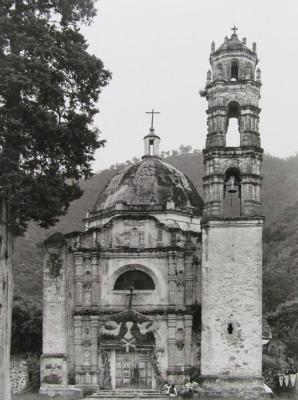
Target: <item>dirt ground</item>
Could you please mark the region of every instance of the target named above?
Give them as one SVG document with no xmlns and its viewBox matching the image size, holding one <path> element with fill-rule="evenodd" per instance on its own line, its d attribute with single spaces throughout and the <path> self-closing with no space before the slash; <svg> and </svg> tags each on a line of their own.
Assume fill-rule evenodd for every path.
<svg viewBox="0 0 298 400">
<path fill-rule="evenodd" d="M 68 398 L 60 396 L 50 397 L 38 394 L 39 393 L 25 393 L 23 394 L 15 395 L 13 396 L 13 400 L 52 400 L 50 399 L 57 400 L 70 400 L 69 396 Z"/>
</svg>

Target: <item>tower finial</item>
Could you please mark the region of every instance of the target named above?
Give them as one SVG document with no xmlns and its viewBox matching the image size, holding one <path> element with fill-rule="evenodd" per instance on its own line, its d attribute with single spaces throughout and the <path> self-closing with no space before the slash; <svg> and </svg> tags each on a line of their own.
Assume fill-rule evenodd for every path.
<svg viewBox="0 0 298 400">
<path fill-rule="evenodd" d="M 155 134 L 154 129 L 154 115 L 156 114 L 160 114 L 160 112 L 156 112 L 153 108 L 152 111 L 148 112 L 144 112 L 147 114 L 151 114 L 151 125 L 149 134 L 147 134 L 144 138 L 144 142 L 145 148 L 144 157 L 151 156 L 156 157 L 160 157 L 159 154 L 159 149 L 160 137 Z"/>
<path fill-rule="evenodd" d="M 236 30 L 237 32 L 238 28 L 234 25 L 235 26 L 230 29 L 233 31 L 233 35 L 236 35 L 237 36 Z"/>
<path fill-rule="evenodd" d="M 150 131 L 153 132 L 154 130 L 154 124 L 153 126 L 154 118 L 154 114 L 160 114 L 160 112 L 153 111 L 155 110 L 153 108 L 152 111 L 148 112 L 145 113 L 147 114 L 151 114 L 151 124 Z"/>
</svg>

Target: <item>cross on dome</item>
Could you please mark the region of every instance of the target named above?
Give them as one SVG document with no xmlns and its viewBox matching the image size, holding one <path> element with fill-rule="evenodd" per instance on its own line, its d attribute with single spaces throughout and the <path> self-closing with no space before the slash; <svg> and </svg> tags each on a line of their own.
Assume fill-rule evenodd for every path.
<svg viewBox="0 0 298 400">
<path fill-rule="evenodd" d="M 153 108 L 152 111 L 148 112 L 144 112 L 147 114 L 151 114 L 151 124 L 150 131 L 154 131 L 154 125 L 153 127 L 154 118 L 154 114 L 160 114 L 160 112 L 153 111 L 155 110 Z"/>
</svg>

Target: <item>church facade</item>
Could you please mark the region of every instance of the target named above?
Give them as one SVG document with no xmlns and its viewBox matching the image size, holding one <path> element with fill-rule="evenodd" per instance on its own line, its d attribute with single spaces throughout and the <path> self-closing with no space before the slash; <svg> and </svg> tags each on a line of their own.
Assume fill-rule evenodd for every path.
<svg viewBox="0 0 298 400">
<path fill-rule="evenodd" d="M 60 393 L 74 387 L 95 391 L 106 390 L 159 389 L 165 380 L 182 386 L 185 378 L 200 375 L 203 389 L 213 395 L 223 390 L 234 395 L 238 391 L 261 394 L 262 390 L 262 261 L 261 172 L 262 154 L 258 129 L 259 110 L 260 71 L 256 70 L 257 58 L 255 44 L 251 51 L 246 45 L 246 40 L 240 41 L 235 32 L 217 50 L 212 43 L 210 59 L 212 70 L 208 72 L 206 87 L 201 93 L 208 101 L 208 129 L 204 159 L 204 202 L 189 179 L 175 168 L 162 161 L 159 154 L 160 138 L 156 135 L 152 124 L 149 134 L 144 137 L 145 151 L 141 161 L 131 165 L 115 175 L 101 193 L 92 209 L 85 218 L 85 231 L 54 235 L 45 242 L 44 279 L 43 351 L 41 361 L 41 393 Z M 230 118 L 237 118 L 239 124 L 240 146 L 226 147 L 226 137 Z"/>
</svg>

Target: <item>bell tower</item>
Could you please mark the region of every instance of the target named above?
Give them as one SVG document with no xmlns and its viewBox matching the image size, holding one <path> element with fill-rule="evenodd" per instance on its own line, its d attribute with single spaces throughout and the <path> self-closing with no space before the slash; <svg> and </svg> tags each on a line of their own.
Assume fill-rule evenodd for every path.
<svg viewBox="0 0 298 400">
<path fill-rule="evenodd" d="M 261 201 L 260 192 L 262 179 L 260 171 L 263 151 L 260 146 L 260 137 L 258 129 L 260 108 L 259 104 L 261 81 L 261 72 L 256 67 L 258 62 L 255 42 L 251 51 L 247 46 L 245 37 L 241 42 L 237 36 L 235 27 L 230 39 L 226 37 L 223 44 L 216 50 L 212 42 L 210 60 L 211 68 L 208 72 L 205 90 L 201 91 L 201 95 L 206 97 L 208 103 L 207 116 L 208 131 L 204 153 L 205 174 L 204 178 L 205 204 L 205 216 L 229 216 L 232 212 L 232 216 L 248 216 L 261 215 Z M 229 126 L 235 119 L 238 130 L 238 147 L 228 147 L 229 135 Z"/>
<path fill-rule="evenodd" d="M 202 385 L 207 393 L 214 396 L 218 393 L 222 396 L 256 399 L 263 395 L 262 362 L 262 230 L 263 220 L 261 208 L 261 168 L 263 151 L 261 147 L 258 127 L 260 110 L 259 105 L 261 81 L 261 74 L 257 66 L 258 61 L 255 42 L 249 49 L 245 39 L 239 40 L 234 26 L 231 38 L 226 37 L 223 44 L 216 49 L 212 41 L 210 58 L 211 70 L 208 71 L 206 86 L 200 93 L 208 101 L 207 118 L 208 129 L 204 157 L 204 187 L 205 207 L 202 225 L 202 336 L 201 363 Z M 237 146 L 228 144 L 232 124 L 236 132 Z"/>
</svg>

